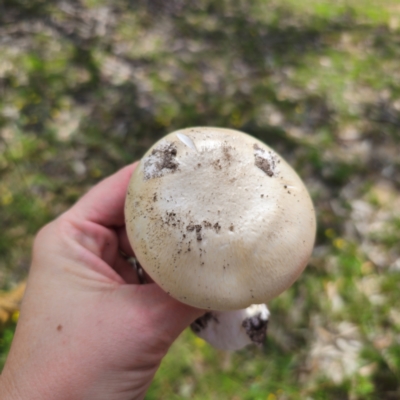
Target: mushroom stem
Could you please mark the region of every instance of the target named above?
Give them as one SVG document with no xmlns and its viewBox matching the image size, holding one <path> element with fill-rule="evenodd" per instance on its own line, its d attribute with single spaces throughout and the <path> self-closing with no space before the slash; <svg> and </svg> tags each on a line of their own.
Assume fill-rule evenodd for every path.
<svg viewBox="0 0 400 400">
<path fill-rule="evenodd" d="M 245 309 L 221 312 L 222 311 L 214 311 L 208 312 L 191 324 L 191 329 L 200 337 L 217 349 L 234 351 L 242 348 L 250 344 L 262 345 L 265 339 L 270 312 L 265 304 L 259 304 L 250 306 Z"/>
</svg>

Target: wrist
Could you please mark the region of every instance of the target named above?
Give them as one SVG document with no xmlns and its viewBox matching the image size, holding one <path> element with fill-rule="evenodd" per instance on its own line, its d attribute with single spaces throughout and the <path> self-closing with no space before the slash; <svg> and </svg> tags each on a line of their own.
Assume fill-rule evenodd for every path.
<svg viewBox="0 0 400 400">
<path fill-rule="evenodd" d="M 11 377 L 3 371 L 3 372 L 0 376 L 0 398 L 3 400 L 21 400 L 23 399 L 20 394 L 17 386 L 12 377 Z"/>
</svg>

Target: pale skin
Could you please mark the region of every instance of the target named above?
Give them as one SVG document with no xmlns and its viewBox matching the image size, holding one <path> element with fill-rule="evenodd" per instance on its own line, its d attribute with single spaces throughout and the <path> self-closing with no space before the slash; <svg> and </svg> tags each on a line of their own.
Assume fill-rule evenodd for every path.
<svg viewBox="0 0 400 400">
<path fill-rule="evenodd" d="M 154 283 L 140 285 L 135 271 L 121 255 L 120 250 L 129 255 L 133 253 L 126 236 L 123 211 L 126 188 L 135 165 L 130 165 L 95 186 L 70 209 L 40 231 L 34 243 L 31 269 L 14 340 L 5 366 L 0 378 L 0 398 L 4 400 L 31 399 L 64 400 L 107 399 L 120 400 L 143 399 L 157 369 L 172 343 L 186 327 L 205 312 L 180 303 L 169 296 Z"/>
</svg>

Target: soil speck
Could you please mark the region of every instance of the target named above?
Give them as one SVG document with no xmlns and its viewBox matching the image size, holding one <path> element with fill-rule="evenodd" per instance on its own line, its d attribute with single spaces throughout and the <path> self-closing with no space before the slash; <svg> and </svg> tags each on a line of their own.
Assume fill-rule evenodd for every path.
<svg viewBox="0 0 400 400">
<path fill-rule="evenodd" d="M 191 224 L 189 224 L 189 226 L 188 224 L 186 228 L 187 230 L 188 231 L 194 231 L 195 229 L 195 225 Z"/>
<path fill-rule="evenodd" d="M 197 319 L 190 325 L 192 330 L 197 333 L 201 332 L 202 330 L 206 329 L 211 320 L 216 321 L 214 322 L 219 323 L 219 321 L 215 314 L 211 312 L 207 312 L 201 317 Z"/>
<path fill-rule="evenodd" d="M 175 158 L 177 154 L 177 150 L 174 143 L 162 143 L 152 150 L 151 154 L 144 159 L 144 179 L 146 180 L 162 176 L 167 173 L 171 173 L 175 172 L 178 168 L 178 163 Z"/>
<path fill-rule="evenodd" d="M 242 325 L 245 329 L 247 334 L 253 342 L 261 346 L 265 340 L 268 323 L 268 320 L 261 319 L 261 314 L 254 316 L 243 321 Z"/>
<path fill-rule="evenodd" d="M 256 144 L 253 145 L 254 150 L 255 165 L 269 176 L 272 177 L 276 174 L 276 164 L 278 163 L 278 159 L 276 155 L 270 151 L 267 151 L 261 148 Z"/>
<path fill-rule="evenodd" d="M 205 228 L 211 228 L 212 226 L 212 224 L 211 223 L 207 221 L 203 221 L 203 224 Z"/>
</svg>

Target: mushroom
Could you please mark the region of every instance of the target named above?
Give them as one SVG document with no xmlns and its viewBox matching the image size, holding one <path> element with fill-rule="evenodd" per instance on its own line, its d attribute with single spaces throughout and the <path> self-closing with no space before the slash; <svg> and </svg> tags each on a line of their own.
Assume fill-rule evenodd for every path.
<svg viewBox="0 0 400 400">
<path fill-rule="evenodd" d="M 148 275 L 171 296 L 189 305 L 207 310 L 206 314 L 192 325 L 193 330 L 216 347 L 236 349 L 252 342 L 261 343 L 264 339 L 269 313 L 265 304 L 291 286 L 305 268 L 313 249 L 316 228 L 315 213 L 311 199 L 301 179 L 280 155 L 259 140 L 242 132 L 223 128 L 197 127 L 172 132 L 153 145 L 144 156 L 133 174 L 128 189 L 125 207 L 127 233 L 136 257 Z"/>
</svg>

